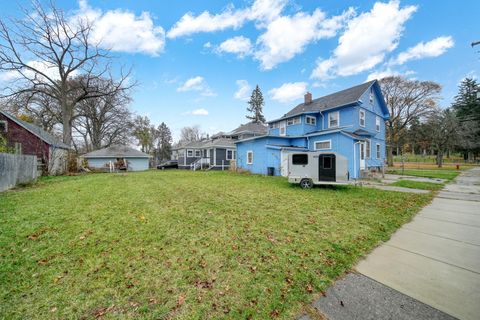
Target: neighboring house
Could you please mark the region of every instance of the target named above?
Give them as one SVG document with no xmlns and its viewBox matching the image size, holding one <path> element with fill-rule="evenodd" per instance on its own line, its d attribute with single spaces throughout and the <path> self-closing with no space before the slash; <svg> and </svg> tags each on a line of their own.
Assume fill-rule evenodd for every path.
<svg viewBox="0 0 480 320">
<path fill-rule="evenodd" d="M 43 173 L 54 175 L 63 174 L 66 170 L 69 146 L 62 142 L 54 136 L 34 124 L 23 121 L 4 111 L 0 111 L 0 134 L 6 138 L 8 146 L 15 150 L 17 154 L 36 155 L 38 161 L 42 166 Z"/>
<path fill-rule="evenodd" d="M 149 161 L 151 156 L 138 150 L 125 146 L 120 146 L 116 145 L 88 153 L 80 156 L 87 161 L 89 169 L 90 168 L 101 170 L 109 170 L 113 164 L 115 170 L 124 169 L 128 171 L 143 171 L 149 169 Z"/>
<path fill-rule="evenodd" d="M 295 151 L 321 151 L 338 153 L 348 159 L 349 177 L 353 179 L 361 178 L 362 172 L 369 170 L 379 170 L 384 166 L 385 158 L 385 122 L 390 116 L 377 79 L 369 82 L 313 100 L 310 93 L 305 94 L 304 102 L 297 106 L 280 118 L 269 122 L 269 130 L 268 135 L 237 141 L 237 167 L 258 174 L 268 174 L 269 168 L 273 168 L 274 175 L 288 176 L 288 154 Z"/>
<path fill-rule="evenodd" d="M 267 126 L 261 123 L 251 122 L 240 126 L 231 132 L 225 133 L 221 132 L 208 139 L 186 143 L 172 149 L 172 159 L 178 160 L 179 168 L 190 169 L 199 169 L 203 168 L 214 169 L 218 169 L 222 170 L 230 167 L 230 162 L 236 159 L 236 150 L 235 141 L 258 136 L 265 135 L 268 130 Z"/>
</svg>

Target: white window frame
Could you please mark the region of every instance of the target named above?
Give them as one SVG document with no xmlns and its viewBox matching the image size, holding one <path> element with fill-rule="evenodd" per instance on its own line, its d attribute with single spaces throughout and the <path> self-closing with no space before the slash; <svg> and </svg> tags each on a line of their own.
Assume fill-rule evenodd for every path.
<svg viewBox="0 0 480 320">
<path fill-rule="evenodd" d="M 194 153 L 195 155 L 195 157 L 202 157 L 202 151 L 198 149 L 196 149 Z"/>
<path fill-rule="evenodd" d="M 376 143 L 376 159 L 380 159 L 381 157 L 381 145 L 378 143 Z"/>
<path fill-rule="evenodd" d="M 369 100 L 369 102 L 372 106 L 374 101 L 374 96 L 373 87 L 370 87 Z"/>
<path fill-rule="evenodd" d="M 328 114 L 328 128 L 336 128 L 340 126 L 340 112 L 338 111 L 334 111 L 336 112 L 332 112 Z M 331 124 L 332 118 L 331 120 L 332 115 L 333 115 L 336 114 L 337 116 L 337 125 L 333 126 Z"/>
<path fill-rule="evenodd" d="M 285 136 L 286 134 L 286 128 L 287 126 L 285 121 L 281 121 L 279 124 L 279 135 L 281 136 Z M 283 128 L 283 133 L 282 131 Z"/>
<path fill-rule="evenodd" d="M 365 142 L 365 157 L 366 159 L 370 159 L 371 157 L 371 148 L 372 144 L 370 139 L 366 139 Z"/>
<path fill-rule="evenodd" d="M 291 118 L 290 118 L 286 120 L 286 125 L 289 126 L 301 124 L 301 117 L 299 116 Z"/>
<path fill-rule="evenodd" d="M 246 157 L 247 155 L 246 162 L 248 165 L 252 165 L 253 163 L 253 155 L 254 157 L 253 151 L 249 150 L 248 152 L 247 150 Z M 251 159 L 248 158 L 252 157 L 251 158 Z"/>
<path fill-rule="evenodd" d="M 192 149 L 188 149 L 187 148 L 186 153 L 187 158 L 191 158 L 194 157 L 194 150 Z"/>
<path fill-rule="evenodd" d="M 331 140 L 323 140 L 319 141 L 315 141 L 314 144 L 314 150 L 318 151 L 319 150 L 330 150 L 332 149 L 332 145 Z M 328 148 L 319 148 L 318 149 L 317 144 L 321 143 L 325 143 L 328 142 L 329 146 Z"/>
<path fill-rule="evenodd" d="M 1 133 L 7 133 L 8 131 L 8 122 L 4 120 L 0 120 L 0 123 L 4 124 L 4 126 L 5 130 L 2 132 L 0 132 Z"/>
<path fill-rule="evenodd" d="M 235 151 L 232 149 L 227 149 L 226 152 L 226 160 L 235 160 Z M 229 156 L 229 152 L 231 153 L 230 158 Z"/>
<path fill-rule="evenodd" d="M 381 131 L 381 120 L 379 116 L 376 116 L 376 124 L 375 122 L 376 127 L 376 131 L 379 132 Z"/>
<path fill-rule="evenodd" d="M 359 124 L 361 127 L 365 127 L 366 125 L 366 111 L 362 109 L 359 109 Z M 363 123 L 362 125 L 362 121 L 363 119 Z M 363 118 L 362 116 L 363 114 Z"/>
<path fill-rule="evenodd" d="M 308 116 L 307 114 L 305 122 L 308 125 L 316 126 L 316 117 L 312 116 Z M 310 123 L 309 121 L 310 119 Z"/>
</svg>

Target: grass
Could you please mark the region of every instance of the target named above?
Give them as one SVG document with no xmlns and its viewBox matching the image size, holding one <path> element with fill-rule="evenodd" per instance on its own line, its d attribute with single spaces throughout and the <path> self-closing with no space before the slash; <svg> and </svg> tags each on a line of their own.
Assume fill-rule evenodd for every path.
<svg viewBox="0 0 480 320">
<path fill-rule="evenodd" d="M 444 186 L 444 184 L 435 183 L 429 182 L 425 182 L 409 180 L 403 180 L 403 179 L 397 181 L 390 185 L 395 186 L 409 188 L 425 190 L 431 190 L 433 191 L 442 189 Z"/>
<path fill-rule="evenodd" d="M 452 180 L 457 177 L 460 173 L 460 171 L 453 170 L 449 169 L 436 170 L 412 169 L 405 169 L 402 173 L 402 168 L 388 168 L 387 173 L 397 174 L 402 175 L 423 177 L 432 178 L 437 178 L 441 179 Z"/>
<path fill-rule="evenodd" d="M 43 179 L 35 186 L 0 194 L 0 316 L 6 319 L 223 319 L 241 319 L 292 318 L 307 307 L 317 293 L 325 291 L 331 282 L 348 270 L 362 257 L 390 235 L 431 199 L 432 195 L 400 193 L 358 187 L 318 188 L 303 190 L 290 184 L 283 178 L 242 175 L 224 172 L 150 171 L 141 173 L 101 174 Z"/>
</svg>

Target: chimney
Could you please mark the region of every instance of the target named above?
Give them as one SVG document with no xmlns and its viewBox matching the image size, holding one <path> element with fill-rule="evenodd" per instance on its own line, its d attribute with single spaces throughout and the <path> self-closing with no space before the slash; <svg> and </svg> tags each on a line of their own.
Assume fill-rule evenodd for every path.
<svg viewBox="0 0 480 320">
<path fill-rule="evenodd" d="M 312 94 L 309 92 L 307 92 L 304 96 L 304 104 L 310 104 L 312 101 Z"/>
</svg>

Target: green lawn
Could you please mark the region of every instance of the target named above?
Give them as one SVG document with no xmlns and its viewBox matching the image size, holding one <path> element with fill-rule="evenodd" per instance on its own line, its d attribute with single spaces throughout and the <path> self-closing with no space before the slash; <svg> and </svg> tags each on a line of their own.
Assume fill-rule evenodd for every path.
<svg viewBox="0 0 480 320">
<path fill-rule="evenodd" d="M 316 188 L 307 191 L 291 185 L 283 178 L 243 175 L 224 172 L 151 171 L 141 173 L 103 174 L 47 179 L 34 186 L 0 194 L 0 318 L 9 319 L 195 319 L 218 318 L 239 319 L 291 318 L 306 308 L 317 293 L 324 291 L 332 281 L 353 266 L 358 259 L 370 251 L 416 213 L 433 196 L 393 192 L 358 187 Z"/>
<path fill-rule="evenodd" d="M 449 180 L 452 180 L 460 174 L 460 171 L 449 169 L 431 170 L 419 169 L 421 170 L 415 169 L 406 169 L 402 172 L 402 168 L 388 168 L 387 173 L 408 175 L 409 176 L 414 176 L 432 178 L 437 178 Z"/>
<path fill-rule="evenodd" d="M 445 184 L 434 183 L 430 182 L 426 182 L 410 180 L 403 180 L 403 179 L 397 181 L 390 185 L 395 186 L 409 188 L 425 190 L 439 190 L 443 188 Z"/>
</svg>

